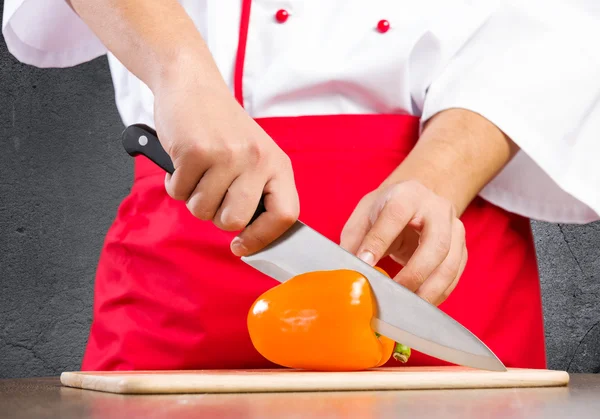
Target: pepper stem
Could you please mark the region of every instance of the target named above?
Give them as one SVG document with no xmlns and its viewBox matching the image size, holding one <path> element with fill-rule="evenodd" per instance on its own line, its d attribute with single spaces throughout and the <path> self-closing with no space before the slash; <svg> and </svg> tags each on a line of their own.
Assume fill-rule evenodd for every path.
<svg viewBox="0 0 600 419">
<path fill-rule="evenodd" d="M 405 363 L 407 362 L 411 354 L 411 350 L 408 346 L 398 343 L 396 343 L 393 354 L 394 359 L 395 359 L 400 362 Z"/>
<path fill-rule="evenodd" d="M 411 349 L 407 346 L 399 343 L 395 343 L 393 354 L 394 359 L 395 359 L 400 362 L 405 363 L 407 362 L 411 354 Z M 374 333 L 378 339 L 381 335 L 377 332 Z"/>
</svg>

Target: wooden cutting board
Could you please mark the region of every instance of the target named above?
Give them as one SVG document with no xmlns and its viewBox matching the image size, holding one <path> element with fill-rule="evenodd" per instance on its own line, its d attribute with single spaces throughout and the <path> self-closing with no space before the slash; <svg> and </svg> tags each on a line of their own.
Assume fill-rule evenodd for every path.
<svg viewBox="0 0 600 419">
<path fill-rule="evenodd" d="M 566 371 L 524 369 L 510 369 L 505 372 L 491 372 L 451 366 L 453 367 L 409 367 L 385 368 L 356 372 L 316 372 L 285 369 L 267 370 L 210 370 L 188 371 L 82 372 L 64 372 L 61 376 L 61 383 L 65 386 L 106 392 L 126 394 L 199 393 L 293 392 L 308 391 L 358 391 L 381 390 L 448 389 L 530 387 L 548 387 L 567 386 L 570 377 Z"/>
</svg>

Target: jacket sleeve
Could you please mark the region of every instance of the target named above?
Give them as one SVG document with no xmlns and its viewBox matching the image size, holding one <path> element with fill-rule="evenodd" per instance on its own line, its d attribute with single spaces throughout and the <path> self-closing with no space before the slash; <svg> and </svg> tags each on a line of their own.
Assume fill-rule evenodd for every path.
<svg viewBox="0 0 600 419">
<path fill-rule="evenodd" d="M 485 22 L 466 40 L 428 87 L 422 115 L 422 123 L 435 114 L 448 108 L 464 108 L 480 114 L 505 132 L 520 148 L 519 153 L 481 193 L 482 197 L 510 211 L 535 219 L 553 222 L 584 223 L 600 219 L 600 28 L 600 3 L 595 0 L 506 0 L 498 2 L 498 6 Z"/>
<path fill-rule="evenodd" d="M 20 62 L 42 68 L 53 67 L 67 67 L 74 66 L 106 54 L 106 49 L 100 41 L 64 0 L 5 0 L 3 13 L 2 32 L 9 51 Z"/>
</svg>

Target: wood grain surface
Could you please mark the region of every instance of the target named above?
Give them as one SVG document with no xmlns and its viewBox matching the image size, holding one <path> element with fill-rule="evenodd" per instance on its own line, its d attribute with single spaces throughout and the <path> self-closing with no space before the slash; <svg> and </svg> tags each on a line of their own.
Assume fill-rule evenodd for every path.
<svg viewBox="0 0 600 419">
<path fill-rule="evenodd" d="M 268 370 L 234 370 L 99 372 L 64 372 L 60 378 L 63 386 L 121 394 L 232 393 L 265 392 L 349 391 L 453 389 L 495 388 L 540 387 L 568 386 L 569 374 L 564 371 L 525 369 L 510 369 L 505 372 L 494 372 L 470 369 L 461 367 L 399 367 L 397 368 L 385 368 L 356 372 L 319 372 L 284 369 Z"/>
</svg>

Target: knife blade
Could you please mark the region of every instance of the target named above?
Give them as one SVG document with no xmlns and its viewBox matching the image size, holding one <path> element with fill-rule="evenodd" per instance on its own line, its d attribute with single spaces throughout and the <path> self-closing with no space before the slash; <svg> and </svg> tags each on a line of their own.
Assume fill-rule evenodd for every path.
<svg viewBox="0 0 600 419">
<path fill-rule="evenodd" d="M 484 343 L 466 328 L 435 306 L 425 301 L 414 293 L 391 279 L 302 222 L 297 220 L 283 235 L 261 250 L 241 259 L 250 266 L 280 282 L 284 282 L 297 275 L 312 271 L 347 269 L 356 271 L 367 277 L 376 301 L 376 314 L 372 322 L 372 327 L 376 332 L 430 356 L 455 364 L 473 368 L 495 371 L 506 371 L 506 367 Z M 143 124 L 134 124 L 124 130 L 122 136 L 122 144 L 130 156 L 144 155 L 164 170 L 172 174 L 174 170 L 172 161 L 161 145 L 155 130 Z M 262 198 L 249 224 L 266 210 Z"/>
</svg>

